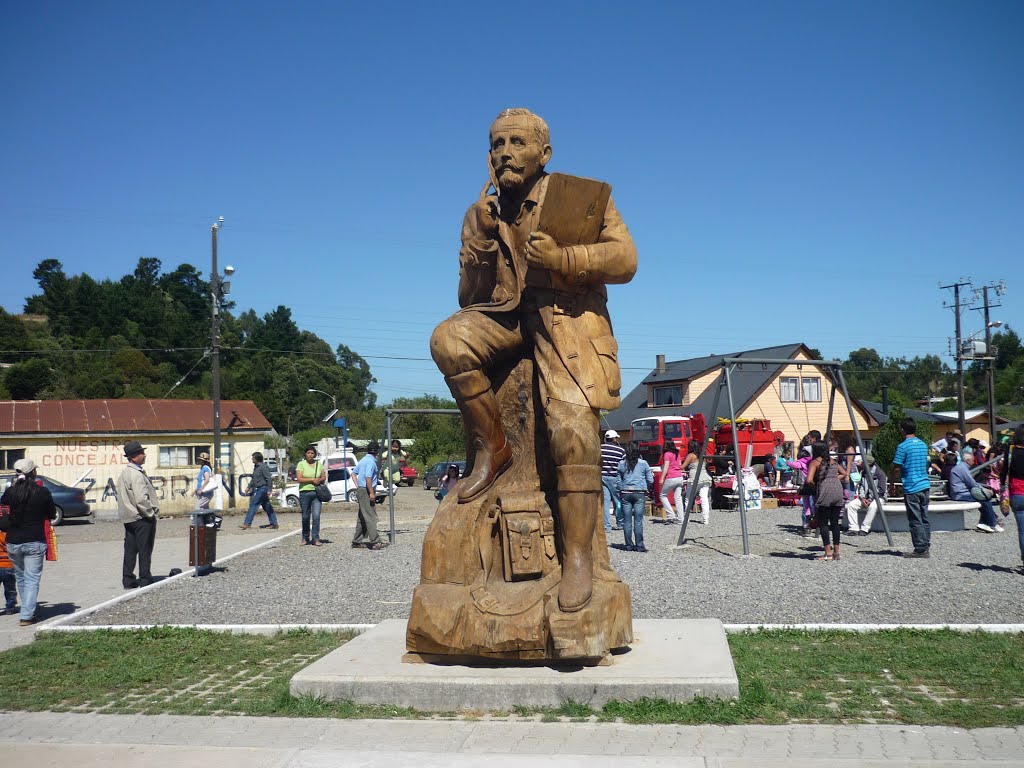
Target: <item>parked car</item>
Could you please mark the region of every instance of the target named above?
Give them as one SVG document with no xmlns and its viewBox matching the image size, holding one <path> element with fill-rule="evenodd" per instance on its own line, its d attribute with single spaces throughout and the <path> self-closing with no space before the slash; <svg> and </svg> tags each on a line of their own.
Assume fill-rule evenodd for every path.
<svg viewBox="0 0 1024 768">
<path fill-rule="evenodd" d="M 39 478 L 45 487 L 50 491 L 55 503 L 57 515 L 52 524 L 59 525 L 67 518 L 88 517 L 93 514 L 89 505 L 85 500 L 85 490 L 78 488 L 70 487 L 44 476 L 40 475 Z M 14 474 L 0 475 L 0 494 L 16 479 Z"/>
<path fill-rule="evenodd" d="M 459 476 L 464 477 L 466 468 L 466 461 L 457 461 L 441 462 L 434 465 L 428 469 L 423 478 L 423 488 L 429 490 L 438 486 L 441 479 L 445 474 L 449 465 L 454 464 L 459 468 Z"/>
<path fill-rule="evenodd" d="M 356 486 L 351 474 L 351 467 L 329 468 L 327 472 L 327 483 L 332 495 L 332 501 L 339 501 L 356 502 Z M 299 508 L 299 483 L 288 485 L 278 493 L 278 500 L 282 505 L 291 508 Z M 389 489 L 379 481 L 376 487 L 376 502 L 380 503 L 389 497 Z M 394 493 L 398 488 L 391 484 L 390 493 Z"/>
</svg>

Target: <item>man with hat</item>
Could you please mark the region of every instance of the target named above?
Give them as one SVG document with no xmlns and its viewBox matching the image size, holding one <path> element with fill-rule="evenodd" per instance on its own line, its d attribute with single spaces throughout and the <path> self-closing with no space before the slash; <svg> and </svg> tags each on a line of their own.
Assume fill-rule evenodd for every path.
<svg viewBox="0 0 1024 768">
<path fill-rule="evenodd" d="M 379 472 L 376 458 L 379 448 L 377 441 L 371 440 L 367 447 L 366 453 L 353 469 L 353 476 L 356 483 L 356 492 L 359 510 L 356 528 L 352 543 L 353 548 L 367 548 L 373 550 L 382 550 L 391 543 L 381 539 L 377 528 L 378 518 L 375 507 L 376 488 Z"/>
<path fill-rule="evenodd" d="M 124 452 L 129 461 L 116 482 L 118 508 L 125 530 L 122 582 L 125 589 L 152 584 L 151 562 L 155 539 L 157 516 L 159 511 L 155 486 L 142 468 L 146 458 L 143 446 L 137 441 L 132 440 L 125 443 Z M 137 581 L 134 573 L 137 558 L 139 569 L 139 576 Z"/>
<path fill-rule="evenodd" d="M 625 458 L 625 451 L 618 443 L 619 435 L 615 430 L 609 429 L 605 433 L 600 453 L 601 459 L 601 477 L 604 499 L 604 523 L 605 531 L 620 530 L 622 523 L 621 519 L 620 482 L 618 471 L 618 463 Z M 615 518 L 614 525 L 612 518 L 613 514 Z"/>
</svg>

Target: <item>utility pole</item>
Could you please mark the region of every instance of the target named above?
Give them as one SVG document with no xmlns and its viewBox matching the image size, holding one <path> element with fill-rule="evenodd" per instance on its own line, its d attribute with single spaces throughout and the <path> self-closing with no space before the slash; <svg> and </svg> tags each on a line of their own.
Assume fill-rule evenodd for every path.
<svg viewBox="0 0 1024 768">
<path fill-rule="evenodd" d="M 222 225 L 223 216 L 211 226 L 212 249 L 211 297 L 212 301 L 211 340 L 213 418 L 213 470 L 216 475 L 219 470 L 221 452 L 220 375 L 220 279 L 218 266 L 217 237 L 219 229 Z"/>
<path fill-rule="evenodd" d="M 230 292 L 230 283 L 222 278 L 218 265 L 218 233 L 224 222 L 224 217 L 219 217 L 211 227 L 211 240 L 212 262 L 211 285 L 212 314 L 211 321 L 211 356 L 212 360 L 211 393 L 213 405 L 213 448 L 212 467 L 216 474 L 221 468 L 221 413 L 220 358 L 220 316 L 221 306 L 224 296 Z M 224 269 L 224 276 L 231 276 L 235 269 L 228 264 Z"/>
<path fill-rule="evenodd" d="M 963 357 L 962 359 L 961 316 L 960 289 L 971 284 L 969 279 L 960 278 L 958 282 L 948 285 L 940 285 L 940 289 L 952 289 L 954 294 L 955 332 L 955 339 L 954 356 L 956 361 L 958 426 L 960 435 L 966 435 L 964 390 Z M 949 307 L 948 303 L 943 305 Z"/>
<path fill-rule="evenodd" d="M 993 290 L 1000 297 L 1005 291 L 1005 284 L 1001 281 L 997 284 L 989 284 L 975 290 L 976 295 L 980 292 L 983 298 L 983 311 L 985 326 L 985 352 L 987 363 L 986 371 L 990 445 L 995 445 L 996 439 L 994 381 L 994 375 L 995 351 L 992 347 L 992 328 L 1001 325 L 1000 321 L 990 321 L 990 308 L 1002 306 L 1001 304 L 990 304 L 989 291 Z"/>
</svg>

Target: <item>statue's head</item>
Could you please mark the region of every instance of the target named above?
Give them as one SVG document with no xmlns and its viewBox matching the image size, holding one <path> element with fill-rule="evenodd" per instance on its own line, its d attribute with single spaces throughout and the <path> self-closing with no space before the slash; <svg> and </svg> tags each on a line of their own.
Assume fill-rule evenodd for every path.
<svg viewBox="0 0 1024 768">
<path fill-rule="evenodd" d="M 489 155 L 491 167 L 502 191 L 514 193 L 523 188 L 529 188 L 540 175 L 552 154 L 548 127 L 544 120 L 527 109 L 516 108 L 504 110 L 491 126 Z"/>
</svg>

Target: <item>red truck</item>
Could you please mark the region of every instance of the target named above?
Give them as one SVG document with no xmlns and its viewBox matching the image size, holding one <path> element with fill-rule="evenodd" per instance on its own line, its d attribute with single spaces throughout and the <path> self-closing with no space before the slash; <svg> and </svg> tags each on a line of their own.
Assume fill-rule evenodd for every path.
<svg viewBox="0 0 1024 768">
<path fill-rule="evenodd" d="M 785 443 L 785 435 L 780 431 L 772 431 L 770 421 L 766 419 L 737 419 L 740 459 L 739 466 L 752 466 L 774 460 L 775 449 Z M 720 419 L 714 431 L 713 439 L 716 451 L 718 446 L 726 446 L 726 453 L 733 454 L 733 431 L 731 422 L 727 419 Z M 750 462 L 746 461 L 749 454 Z"/>
<path fill-rule="evenodd" d="M 631 424 L 631 439 L 638 442 L 641 455 L 651 466 L 655 477 L 655 497 L 660 493 L 660 467 L 664 446 L 669 442 L 685 454 L 690 438 L 700 443 L 708 438 L 705 418 L 700 413 L 687 416 L 660 416 L 634 420 Z M 781 432 L 771 430 L 770 420 L 764 419 L 748 420 L 741 418 L 738 422 L 738 436 L 740 452 L 740 465 L 745 467 L 748 450 L 752 459 L 751 464 L 763 463 L 774 456 L 775 448 L 784 442 L 786 436 Z M 714 430 L 707 452 L 709 457 L 715 453 L 716 446 L 725 445 L 728 453 L 732 454 L 732 425 L 728 419 L 720 420 Z"/>
</svg>

